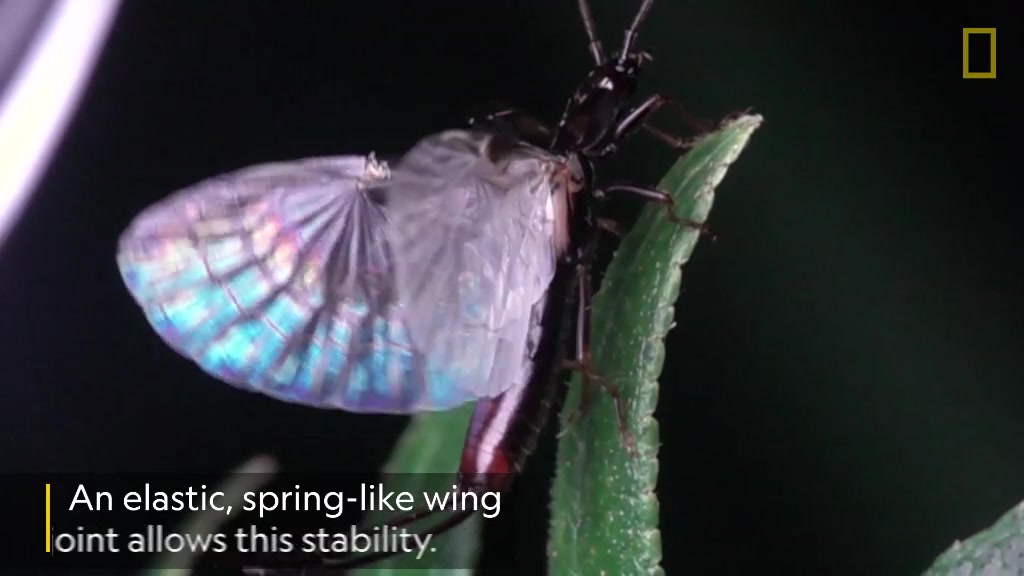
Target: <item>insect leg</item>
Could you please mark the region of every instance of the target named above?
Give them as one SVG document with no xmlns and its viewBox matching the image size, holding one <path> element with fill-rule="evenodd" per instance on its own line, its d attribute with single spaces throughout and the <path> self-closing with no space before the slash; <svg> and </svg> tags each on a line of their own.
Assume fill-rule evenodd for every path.
<svg viewBox="0 0 1024 576">
<path fill-rule="evenodd" d="M 575 358 L 571 360 L 565 360 L 562 365 L 563 369 L 568 369 L 581 372 L 583 379 L 580 402 L 568 417 L 565 429 L 560 435 L 571 429 L 580 416 L 587 411 L 593 402 L 593 390 L 591 374 L 588 368 L 589 364 L 590 308 L 590 295 L 591 291 L 589 270 L 585 264 L 579 263 L 576 268 L 578 293 L 575 346 Z"/>
<path fill-rule="evenodd" d="M 559 436 L 564 435 L 589 408 L 593 401 L 594 382 L 598 383 L 612 398 L 615 404 L 618 429 L 624 445 L 631 454 L 635 454 L 636 443 L 627 425 L 626 404 L 619 387 L 610 380 L 595 373 L 591 367 L 590 341 L 592 287 L 590 283 L 590 270 L 583 264 L 577 266 L 577 273 L 579 292 L 576 331 L 576 359 L 563 362 L 563 368 L 581 372 L 583 379 L 580 403 L 569 415 L 565 427 Z"/>
<path fill-rule="evenodd" d="M 647 187 L 628 184 L 613 184 L 594 191 L 593 195 L 599 198 L 605 196 L 609 193 L 626 193 L 638 196 L 642 199 L 660 204 L 665 207 L 669 221 L 684 226 L 696 229 L 703 234 L 707 234 L 714 240 L 715 236 L 704 223 L 696 222 L 680 217 L 675 213 L 675 201 L 668 192 L 652 187 Z"/>
<path fill-rule="evenodd" d="M 695 142 L 691 139 L 684 139 L 667 133 L 649 125 L 649 120 L 652 114 L 666 106 L 671 106 L 679 111 L 685 121 L 699 133 L 703 134 L 713 129 L 712 125 L 693 116 L 685 109 L 679 101 L 662 94 L 656 94 L 651 96 L 622 117 L 615 128 L 614 142 L 621 141 L 641 127 L 649 133 L 676 149 L 686 150 Z"/>
</svg>

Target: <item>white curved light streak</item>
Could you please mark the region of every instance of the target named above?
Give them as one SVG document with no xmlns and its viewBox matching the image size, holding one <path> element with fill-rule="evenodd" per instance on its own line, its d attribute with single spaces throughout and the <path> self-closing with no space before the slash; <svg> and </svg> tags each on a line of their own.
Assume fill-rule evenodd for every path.
<svg viewBox="0 0 1024 576">
<path fill-rule="evenodd" d="M 121 0 L 61 0 L 49 11 L 0 101 L 0 243 L 1 245 L 46 166 L 81 95 Z"/>
</svg>

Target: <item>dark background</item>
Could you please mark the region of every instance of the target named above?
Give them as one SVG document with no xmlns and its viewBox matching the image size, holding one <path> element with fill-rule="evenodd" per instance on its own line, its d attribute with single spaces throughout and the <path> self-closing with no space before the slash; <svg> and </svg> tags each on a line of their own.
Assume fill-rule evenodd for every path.
<svg viewBox="0 0 1024 576">
<path fill-rule="evenodd" d="M 674 93 L 705 119 L 752 106 L 766 121 L 722 184 L 711 222 L 720 239 L 702 243 L 686 270 L 661 388 L 661 502 L 665 568 L 669 574 L 744 574 L 771 568 L 794 574 L 918 574 L 954 540 L 986 526 L 1024 497 L 1024 391 L 1019 359 L 1024 339 L 1020 230 L 1010 136 L 1022 123 L 1008 101 L 1019 80 L 1019 27 L 983 4 L 913 9 L 911 2 L 661 2 L 642 30 L 640 43 L 657 51 L 641 89 Z M 44 471 L 226 471 L 258 451 L 276 455 L 286 470 L 365 471 L 379 468 L 405 420 L 397 417 L 362 417 L 289 405 L 220 385 L 161 343 L 123 287 L 114 260 L 116 238 L 137 212 L 176 188 L 247 164 L 312 155 L 402 151 L 427 133 L 458 125 L 468 109 L 490 98 L 504 98 L 554 122 L 590 60 L 571 0 L 518 2 L 307 2 L 222 0 L 213 2 L 126 1 L 76 118 L 26 213 L 0 255 L 0 342 L 3 352 L 0 451 L 5 469 Z M 544 564 L 546 497 L 553 458 L 550 439 L 535 457 L 499 528 L 488 529 L 483 566 L 537 574 Z M 962 80 L 962 27 L 998 27 L 998 80 Z M 642 134 L 601 175 L 656 182 L 674 156 Z M 604 0 L 593 3 L 606 45 L 616 45 L 635 3 Z"/>
</svg>

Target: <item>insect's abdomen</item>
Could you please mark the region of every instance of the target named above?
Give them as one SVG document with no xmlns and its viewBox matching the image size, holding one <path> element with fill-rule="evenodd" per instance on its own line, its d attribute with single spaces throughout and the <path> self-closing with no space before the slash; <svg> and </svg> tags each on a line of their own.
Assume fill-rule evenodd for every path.
<svg viewBox="0 0 1024 576">
<path fill-rule="evenodd" d="M 558 269 L 545 297 L 533 306 L 521 382 L 497 397 L 479 400 L 472 416 L 460 463 L 459 482 L 463 490 L 478 491 L 505 490 L 516 474 L 520 473 L 527 458 L 534 449 L 539 435 L 546 422 L 558 389 L 560 368 L 563 352 L 562 328 L 575 277 L 573 268 L 563 265 Z"/>
</svg>

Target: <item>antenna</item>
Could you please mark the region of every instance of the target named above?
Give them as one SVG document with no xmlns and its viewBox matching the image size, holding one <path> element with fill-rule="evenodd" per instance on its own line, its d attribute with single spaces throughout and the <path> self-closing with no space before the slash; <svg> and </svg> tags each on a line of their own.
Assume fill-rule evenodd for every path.
<svg viewBox="0 0 1024 576">
<path fill-rule="evenodd" d="M 590 8 L 588 0 L 578 0 L 578 5 L 580 14 L 589 42 L 588 48 L 594 59 L 596 64 L 601 65 L 604 61 L 604 55 L 601 42 L 597 35 L 594 20 Z"/>
<path fill-rule="evenodd" d="M 638 28 L 646 18 L 653 4 L 653 0 L 643 0 L 643 1 L 629 28 L 626 30 L 622 47 L 618 60 L 620 64 L 624 64 L 627 58 L 633 50 L 633 46 L 636 38 Z M 580 0 L 581 6 L 584 0 Z"/>
</svg>

